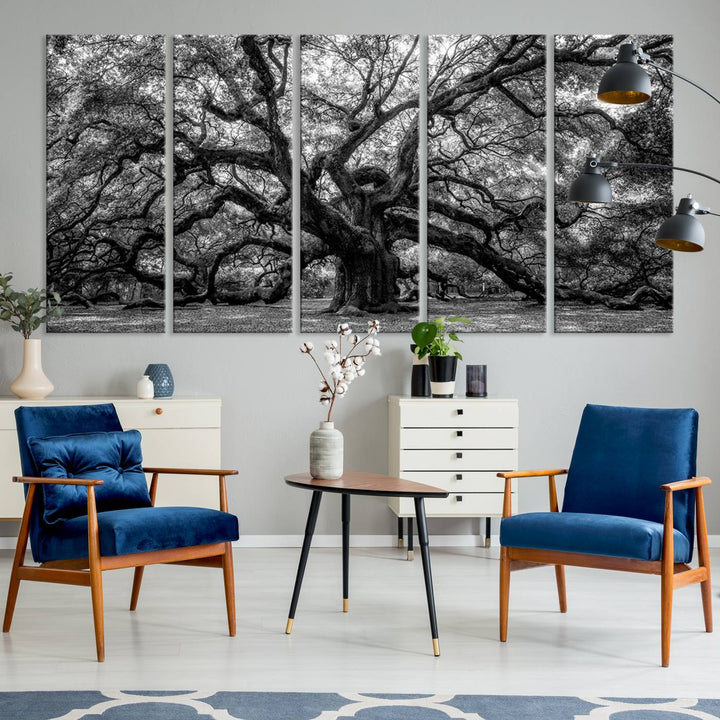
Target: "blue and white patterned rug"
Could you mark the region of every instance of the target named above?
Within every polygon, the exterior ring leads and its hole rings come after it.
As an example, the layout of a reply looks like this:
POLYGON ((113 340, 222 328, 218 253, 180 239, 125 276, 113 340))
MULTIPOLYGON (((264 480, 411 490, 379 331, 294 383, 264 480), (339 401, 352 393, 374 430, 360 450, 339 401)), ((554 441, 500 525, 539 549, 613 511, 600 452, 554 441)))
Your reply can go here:
POLYGON ((664 699, 474 695, 420 695, 340 693, 289 693, 166 691, 57 691, 53 692, 0 692, 0 720, 351 720, 442 720, 446 718, 461 720, 685 720, 689 718, 712 720, 720 719, 720 699, 664 699))

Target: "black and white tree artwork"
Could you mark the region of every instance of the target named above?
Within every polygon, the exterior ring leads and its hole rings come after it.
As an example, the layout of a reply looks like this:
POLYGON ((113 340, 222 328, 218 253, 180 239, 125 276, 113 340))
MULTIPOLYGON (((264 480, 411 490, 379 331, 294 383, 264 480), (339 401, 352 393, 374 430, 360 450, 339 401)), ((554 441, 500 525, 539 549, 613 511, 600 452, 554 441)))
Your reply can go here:
POLYGON ((437 35, 429 37, 427 118, 428 122, 427 176, 428 190, 428 311, 430 316, 462 315, 473 321, 471 330, 490 332, 542 332, 545 328, 545 280, 546 246, 545 223, 546 64, 544 35, 437 35))
POLYGON ((603 171, 612 188, 613 202, 606 205, 568 203, 568 189, 574 178, 583 172, 586 155, 619 162, 673 164, 672 76, 651 70, 653 92, 650 101, 637 105, 610 105, 597 100, 597 89, 604 72, 615 63, 619 46, 634 39, 649 53, 655 63, 672 69, 672 35, 614 36, 559 35, 555 39, 555 332, 672 332, 672 253, 654 245, 655 232, 663 220, 672 214, 672 172, 622 168, 603 171))
POLYGON ((306 35, 301 37, 302 85, 302 148, 301 181, 302 286, 301 323, 302 331, 333 331, 339 322, 380 319, 383 331, 407 331, 416 323, 418 308, 418 218, 419 196, 418 152, 418 37, 407 35, 306 35))
POLYGON ((292 168, 291 139, 292 91, 292 44, 289 35, 244 35, 240 36, 182 36, 174 39, 174 331, 179 332, 278 332, 291 330, 292 240, 292 168))
POLYGON ((117 35, 49 35, 47 41, 47 287, 61 295, 64 309, 62 316, 48 320, 49 332, 161 332, 164 328, 164 122, 165 56, 162 36, 117 35))

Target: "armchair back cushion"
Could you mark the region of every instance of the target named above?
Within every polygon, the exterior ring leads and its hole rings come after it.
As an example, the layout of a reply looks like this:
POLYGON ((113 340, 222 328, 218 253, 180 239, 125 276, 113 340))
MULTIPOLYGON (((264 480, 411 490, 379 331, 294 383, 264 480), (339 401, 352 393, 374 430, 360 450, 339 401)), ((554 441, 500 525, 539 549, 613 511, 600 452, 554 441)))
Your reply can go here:
MULTIPOLYGON (((562 511, 572 513, 587 513, 620 516, 663 523, 665 494, 659 489, 661 484, 695 477, 698 415, 694 409, 657 409, 587 405, 583 413, 567 478, 562 511)), ((694 520, 694 494, 691 490, 673 493, 674 528, 687 537, 692 555, 694 520)))
MULTIPOLYGON (((151 506, 147 483, 142 468, 141 435, 136 429, 123 432, 111 432, 76 434, 46 438, 30 438, 28 442, 33 459, 41 477, 96 479, 104 480, 104 484, 95 487, 97 512, 151 506)), ((87 514, 87 490, 84 486, 64 485, 42 485, 44 505, 43 520, 47 525, 87 514)))

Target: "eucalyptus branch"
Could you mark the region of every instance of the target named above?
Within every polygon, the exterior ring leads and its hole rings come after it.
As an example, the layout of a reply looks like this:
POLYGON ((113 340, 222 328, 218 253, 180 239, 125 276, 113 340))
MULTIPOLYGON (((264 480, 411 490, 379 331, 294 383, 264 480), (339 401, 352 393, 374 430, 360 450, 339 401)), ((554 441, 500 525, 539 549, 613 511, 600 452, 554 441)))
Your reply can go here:
POLYGON ((21 333, 25 339, 29 339, 33 331, 50 318, 60 316, 62 312, 60 305, 61 299, 57 292, 48 295, 47 290, 29 289, 24 292, 14 291, 11 286, 12 273, 0 274, 0 321, 8 321, 13 330, 21 333))

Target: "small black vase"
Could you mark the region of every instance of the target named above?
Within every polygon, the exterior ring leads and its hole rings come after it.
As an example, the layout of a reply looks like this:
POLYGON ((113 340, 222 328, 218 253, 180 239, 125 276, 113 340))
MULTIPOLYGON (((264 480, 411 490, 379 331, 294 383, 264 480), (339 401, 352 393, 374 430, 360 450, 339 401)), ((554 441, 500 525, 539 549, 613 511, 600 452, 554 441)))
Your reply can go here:
POLYGON ((416 345, 411 343, 410 347, 413 354, 413 361, 411 377, 411 397, 430 397, 430 387, 428 357, 426 356, 421 359, 415 354, 416 345))
POLYGON ((430 378, 430 382, 432 397, 445 398, 452 398, 454 394, 456 372, 457 368, 457 356, 430 356, 429 360, 430 378))

